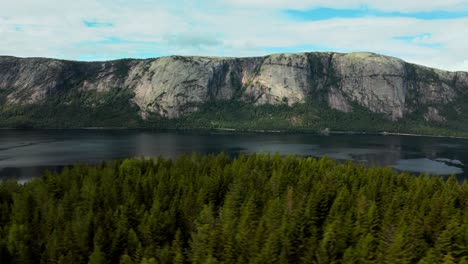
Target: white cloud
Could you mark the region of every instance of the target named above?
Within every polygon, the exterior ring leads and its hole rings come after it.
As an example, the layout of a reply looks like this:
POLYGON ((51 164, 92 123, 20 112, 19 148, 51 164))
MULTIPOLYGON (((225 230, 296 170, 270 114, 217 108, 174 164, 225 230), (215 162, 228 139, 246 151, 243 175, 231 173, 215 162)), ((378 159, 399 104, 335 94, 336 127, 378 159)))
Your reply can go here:
POLYGON ((15 0, 17 1, 0 1, 0 54, 20 56, 38 56, 71 59, 116 58, 179 54, 184 55, 245 56, 263 55, 269 52, 268 47, 279 49, 293 47, 316 46, 339 51, 370 51, 396 56, 415 63, 452 70, 468 70, 468 37, 465 33, 468 19, 422 20, 407 18, 377 18, 333 19, 321 21, 305 22, 290 20, 277 11, 285 8, 306 9, 321 6, 325 7, 346 8, 360 7, 365 2, 367 6, 389 11, 453 10, 467 5, 467 1, 456 0, 436 1, 362 1, 346 0, 342 1, 264 0, 223 0, 210 2, 181 0, 172 2, 143 0, 128 1, 118 0, 75 0, 15 0), (114 26, 89 28, 84 25, 83 20, 114 24, 114 26), (395 40, 395 36, 418 36, 422 36, 411 42, 395 40), (111 44, 110 38, 123 40, 111 44), (425 44, 441 44, 437 48, 425 44))
POLYGON ((423 1, 417 0, 410 1, 406 0, 392 0, 394 1, 378 0, 363 1, 361 0, 340 0, 338 1, 322 0, 253 0, 223 0, 232 7, 245 8, 283 9, 296 9, 301 10, 325 7, 330 8, 370 8, 385 11, 396 11, 407 12, 420 11, 443 10, 447 11, 460 10, 460 8, 467 8, 468 4, 466 0, 427 0, 423 1))

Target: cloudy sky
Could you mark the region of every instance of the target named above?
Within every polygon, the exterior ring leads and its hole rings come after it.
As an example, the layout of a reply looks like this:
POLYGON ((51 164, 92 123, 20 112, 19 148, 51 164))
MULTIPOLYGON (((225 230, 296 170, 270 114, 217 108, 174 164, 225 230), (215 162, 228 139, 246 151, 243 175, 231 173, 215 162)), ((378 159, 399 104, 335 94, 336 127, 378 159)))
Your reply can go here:
POLYGON ((254 56, 284 52, 323 51, 351 52, 358 51, 369 51, 399 57, 411 62, 449 70, 468 70, 468 0, 335 0, 147 0, 0 0, 0 54, 27 57, 48 57, 77 60, 103 60, 132 57, 143 58, 173 55, 254 56))

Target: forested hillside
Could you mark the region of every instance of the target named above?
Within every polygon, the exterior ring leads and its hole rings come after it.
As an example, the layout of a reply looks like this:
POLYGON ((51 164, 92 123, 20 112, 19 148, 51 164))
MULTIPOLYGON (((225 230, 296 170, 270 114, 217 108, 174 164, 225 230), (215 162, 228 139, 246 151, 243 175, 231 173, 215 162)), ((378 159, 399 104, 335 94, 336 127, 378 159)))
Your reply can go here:
POLYGON ((92 166, 79 165, 65 170, 59 175, 47 175, 23 185, 7 181, 0 184, 0 263, 264 263, 468 263, 468 183, 459 184, 453 177, 446 180, 436 177, 399 174, 388 168, 367 168, 350 163, 338 164, 326 158, 320 159, 263 155, 241 156, 233 160, 224 155, 212 156, 183 155, 176 160, 143 160, 133 159, 92 166))
POLYGON ((242 130, 277 130, 317 132, 324 130, 409 133, 437 135, 468 136, 468 72, 449 72, 412 64, 396 58, 370 53, 307 52, 294 54, 276 54, 260 57, 248 57, 242 58, 175 56, 147 59, 130 59, 100 62, 82 62, 40 58, 0 57, 0 128, 63 128, 108 127, 181 129, 217 129, 228 128, 242 130))

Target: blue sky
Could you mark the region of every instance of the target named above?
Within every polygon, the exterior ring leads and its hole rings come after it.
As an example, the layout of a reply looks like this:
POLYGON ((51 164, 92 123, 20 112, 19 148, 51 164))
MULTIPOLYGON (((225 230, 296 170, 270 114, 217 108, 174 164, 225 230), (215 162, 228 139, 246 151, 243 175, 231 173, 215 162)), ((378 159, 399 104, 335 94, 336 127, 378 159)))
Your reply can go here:
POLYGON ((405 18, 411 18, 425 20, 454 19, 468 17, 468 10, 463 10, 459 11, 457 10, 453 11, 437 10, 413 12, 389 11, 383 11, 375 9, 370 9, 365 7, 354 9, 346 9, 324 8, 316 8, 308 10, 295 10, 293 9, 285 10, 284 13, 293 19, 304 21, 317 21, 338 18, 345 18, 350 19, 354 18, 371 17, 405 18))
POLYGON ((79 1, 63 0, 17 0, 0 2, 0 54, 27 57, 35 56, 79 60, 107 60, 131 57, 144 58, 175 55, 226 56, 258 56, 271 53, 317 51, 353 52, 368 51, 399 57, 408 61, 449 70, 468 70, 468 0, 438 0, 416 1, 400 0, 388 1, 342 0, 338 1, 310 0, 176 0, 169 1, 157 0, 83 0, 79 1))

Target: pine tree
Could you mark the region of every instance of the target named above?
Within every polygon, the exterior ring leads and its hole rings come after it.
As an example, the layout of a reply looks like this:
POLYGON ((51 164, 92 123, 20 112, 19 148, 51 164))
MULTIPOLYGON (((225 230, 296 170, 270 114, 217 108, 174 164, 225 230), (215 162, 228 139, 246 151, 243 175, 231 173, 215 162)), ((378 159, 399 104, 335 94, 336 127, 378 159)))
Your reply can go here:
POLYGON ((367 168, 350 163, 340 164, 325 158, 320 160, 276 155, 241 155, 235 159, 219 156, 185 155, 174 161, 162 159, 108 162, 97 166, 77 166, 65 170, 59 175, 49 175, 22 185, 0 182, 0 263, 140 263, 144 264, 193 262, 200 263, 468 263, 468 183, 460 185, 452 178, 448 180, 430 176, 412 176, 406 173, 399 174, 389 169, 367 168))
POLYGON ((129 255, 125 254, 121 256, 120 259, 119 264, 132 264, 134 263, 129 255))
POLYGON ((215 234, 216 236, 215 223, 215 219, 213 210, 213 206, 211 205, 205 205, 203 209, 200 213, 200 215, 196 222, 196 230, 192 237, 191 243, 192 253, 192 261, 197 263, 208 262, 213 262, 216 258, 214 257, 216 241, 215 234))
POLYGON ((172 247, 171 249, 173 256, 173 263, 180 264, 184 263, 185 261, 184 253, 183 252, 184 247, 182 233, 179 228, 175 235, 175 237, 172 243, 172 247))
POLYGON ((101 250, 99 246, 95 246, 95 247, 92 254, 89 256, 89 260, 88 264, 102 264, 107 263, 105 256, 105 255, 101 250))

